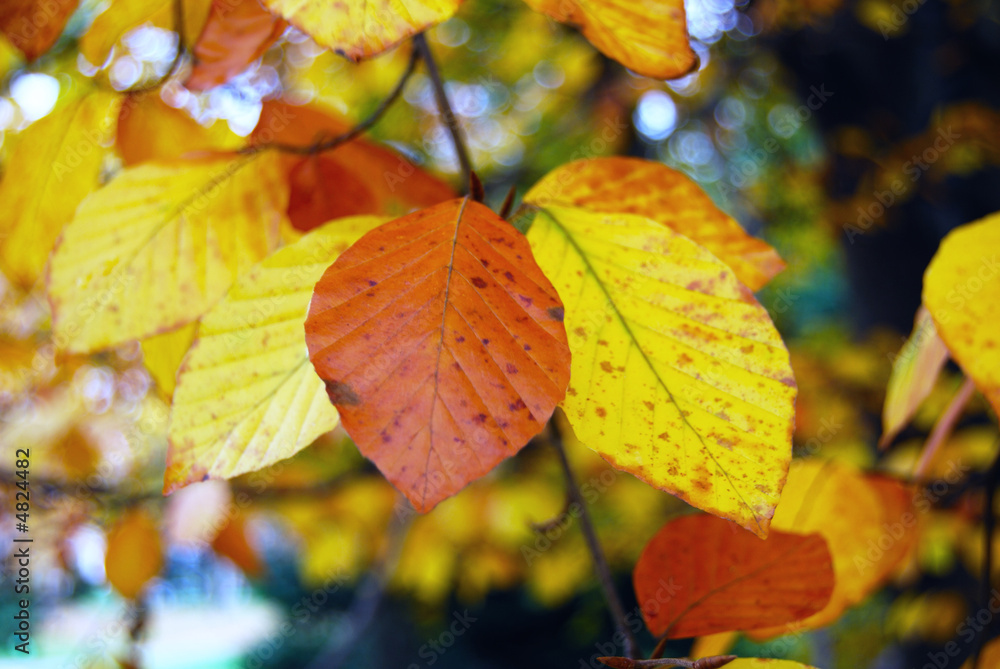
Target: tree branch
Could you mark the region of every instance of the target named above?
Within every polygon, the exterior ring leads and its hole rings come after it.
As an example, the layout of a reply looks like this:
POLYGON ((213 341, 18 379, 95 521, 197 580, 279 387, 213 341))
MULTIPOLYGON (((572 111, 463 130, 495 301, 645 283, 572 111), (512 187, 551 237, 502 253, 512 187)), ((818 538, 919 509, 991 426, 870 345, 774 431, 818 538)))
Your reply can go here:
POLYGON ((623 637, 624 655, 631 659, 636 656, 637 644, 625 620, 625 611, 614 584, 612 575, 595 530, 588 510, 577 485, 566 455, 561 436, 554 420, 549 420, 550 442, 558 454, 567 486, 567 492, 573 503, 579 507, 581 527, 608 605, 615 623, 617 633, 623 637))
POLYGON ((682 658, 669 658, 640 660, 618 657, 598 657, 599 661, 613 669, 644 669, 677 666, 692 669, 718 669, 738 658, 734 655, 717 655, 694 660, 682 658))
POLYGON ((914 478, 920 478, 926 470, 934 456, 950 435, 962 412, 975 391, 975 386, 971 379, 967 378, 935 425, 924 447, 921 457, 914 470, 914 478))
POLYGON ((472 166, 465 143, 463 132, 451 107, 437 66, 423 32, 413 37, 414 50, 420 53, 426 65, 432 84, 440 116, 442 117, 451 135, 461 168, 463 177, 463 183, 469 184, 472 171, 472 166))

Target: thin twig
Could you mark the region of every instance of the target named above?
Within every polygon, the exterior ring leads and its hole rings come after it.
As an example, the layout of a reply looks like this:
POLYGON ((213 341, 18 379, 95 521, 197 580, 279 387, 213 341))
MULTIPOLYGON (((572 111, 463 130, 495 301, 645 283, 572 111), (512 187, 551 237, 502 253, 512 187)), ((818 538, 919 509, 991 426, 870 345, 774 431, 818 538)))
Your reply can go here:
POLYGON ((420 49, 413 48, 407 66, 394 88, 372 113, 349 130, 332 138, 306 146, 295 145, 278 142, 261 143, 248 146, 241 149, 238 153, 251 154, 266 150, 273 150, 298 155, 313 155, 334 149, 354 139, 376 124, 389 108, 401 95, 405 87, 415 70, 417 63, 421 57, 420 49))
POLYGON ((917 479, 923 475, 935 455, 942 445, 946 442, 966 405, 971 398, 975 390, 975 386, 971 379, 967 378, 935 425, 924 447, 921 457, 914 470, 913 475, 917 479))
POLYGON ((717 655, 694 660, 683 658, 668 658, 640 660, 618 657, 599 657, 598 660, 607 666, 617 669, 641 669, 677 666, 692 669, 718 669, 738 658, 734 655, 717 655))
POLYGON ((466 146, 462 130, 449 102, 438 68, 423 32, 413 37, 414 49, 420 52, 427 68, 428 74, 431 80, 439 112, 452 137, 455 149, 462 171, 463 183, 469 184, 472 171, 472 166, 466 146))
POLYGON ((636 656, 637 644, 625 620, 625 611, 614 584, 612 574, 602 549, 586 505, 578 488, 567 457, 558 428, 554 420, 549 422, 550 440, 559 457, 567 487, 567 493, 579 508, 581 527, 609 608, 613 617, 617 633, 622 636, 625 656, 632 659, 636 656))

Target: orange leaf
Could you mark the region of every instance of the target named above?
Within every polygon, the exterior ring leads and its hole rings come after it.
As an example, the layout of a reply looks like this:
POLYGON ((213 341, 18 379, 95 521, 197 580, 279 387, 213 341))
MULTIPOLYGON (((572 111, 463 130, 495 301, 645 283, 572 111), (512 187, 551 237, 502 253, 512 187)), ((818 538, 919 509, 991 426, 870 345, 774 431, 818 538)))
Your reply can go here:
POLYGON ((609 157, 574 161, 561 166, 548 174, 531 189, 531 203, 539 206, 566 205, 603 213, 630 213, 648 217, 685 236, 704 247, 729 266, 740 280, 752 290, 757 291, 786 267, 777 252, 765 242, 748 234, 736 221, 720 210, 695 182, 682 173, 657 162, 629 157, 609 157))
POLYGON ((465 198, 452 200, 390 222, 366 234, 336 260, 316 285, 305 328, 311 359, 340 413, 342 424, 360 448, 421 513, 428 510, 521 449, 542 428, 565 393, 569 378, 569 351, 563 322, 563 308, 555 289, 534 262, 527 240, 512 226, 483 205, 465 198))
POLYGON ((202 125, 184 111, 167 105, 156 92, 142 92, 126 96, 118 116, 116 147, 125 165, 130 166, 152 161, 168 161, 198 152, 235 150, 243 144, 243 138, 230 131, 225 122, 217 121, 208 127, 202 125))
POLYGON ((108 580, 113 587, 126 598, 134 598, 141 592, 146 583, 160 572, 163 563, 162 546, 156 524, 149 514, 142 510, 131 510, 121 517, 117 523, 108 534, 105 569, 108 580))
POLYGON ((284 20, 268 11, 256 0, 213 0, 209 17, 193 49, 195 64, 185 84, 191 90, 201 91, 222 84, 243 71, 256 60, 282 35, 288 24, 284 20))
POLYGON ((262 566, 257 554, 248 541, 246 522, 244 516, 240 514, 227 521, 212 542, 212 548, 219 555, 226 557, 239 567, 247 576, 254 577, 260 575, 262 566))
MULTIPOLYGON (((331 151, 308 157, 283 156, 290 183, 289 219, 298 230, 307 231, 336 218, 358 215, 400 215, 454 198, 456 194, 447 184, 390 150, 360 138, 356 138, 331 151)), ((300 146, 308 146, 321 139, 329 139, 350 130, 350 124, 345 120, 315 106, 297 106, 278 101, 265 101, 259 121, 250 141, 256 144, 273 141, 300 146)))
POLYGON ((749 630, 801 619, 821 610, 828 601, 834 586, 832 559, 825 540, 818 534, 803 535, 782 532, 772 529, 766 541, 739 530, 736 525, 714 516, 698 514, 679 518, 667 523, 645 547, 634 570, 634 582, 637 598, 650 631, 655 635, 665 635, 669 638, 683 638, 734 630, 749 630))
POLYGON ((57 41, 70 17, 76 9, 80 0, 49 0, 45 3, 34 0, 4 0, 0 5, 0 31, 23 53, 28 61, 32 61, 47 52, 57 41))

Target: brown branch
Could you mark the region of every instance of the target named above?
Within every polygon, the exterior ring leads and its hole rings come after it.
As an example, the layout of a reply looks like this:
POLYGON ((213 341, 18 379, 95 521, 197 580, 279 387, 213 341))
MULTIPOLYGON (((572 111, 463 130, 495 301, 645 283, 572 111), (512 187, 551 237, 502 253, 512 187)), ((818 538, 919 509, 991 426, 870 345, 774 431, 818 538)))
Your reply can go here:
POLYGON ((564 448, 561 436, 553 419, 549 422, 550 442, 557 452, 567 486, 567 493, 580 510, 580 524, 598 577, 614 621, 617 633, 623 637, 624 655, 631 659, 636 656, 637 644, 626 622, 624 607, 616 590, 610 568, 602 549, 586 505, 578 488, 564 448))
POLYGON ((414 50, 419 51, 425 63, 431 81, 440 115, 443 119, 451 135, 457 156, 461 167, 463 183, 469 184, 472 171, 472 165, 465 142, 463 132, 450 104, 435 60, 423 33, 413 36, 414 50))
POLYGON ((717 655, 694 660, 682 658, 669 658, 640 660, 618 657, 598 657, 599 661, 613 669, 642 669, 677 666, 692 669, 718 669, 738 658, 734 655, 717 655))
POLYGON ((935 425, 925 445, 921 456, 914 470, 913 475, 916 479, 922 477, 936 453, 951 434, 962 412, 975 391, 975 386, 971 379, 967 378, 935 425))

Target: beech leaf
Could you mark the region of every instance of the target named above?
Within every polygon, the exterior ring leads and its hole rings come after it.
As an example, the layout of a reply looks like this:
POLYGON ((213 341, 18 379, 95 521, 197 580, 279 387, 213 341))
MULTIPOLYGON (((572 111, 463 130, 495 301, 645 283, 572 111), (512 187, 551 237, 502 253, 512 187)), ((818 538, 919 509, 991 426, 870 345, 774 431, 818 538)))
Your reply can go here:
POLYGON ((342 424, 361 450, 411 502, 418 511, 425 512, 518 451, 543 428, 564 393, 569 379, 569 354, 563 322, 563 308, 553 286, 534 262, 527 241, 512 226, 483 205, 465 198, 452 200, 393 221, 371 231, 338 258, 317 284, 306 324, 306 338, 313 363, 341 415, 342 424))
POLYGON ((145 510, 130 510, 125 513, 108 533, 105 560, 105 573, 110 584, 123 596, 130 599, 135 598, 143 589, 146 584, 159 573, 163 565, 163 550, 157 526, 153 518, 145 510))

